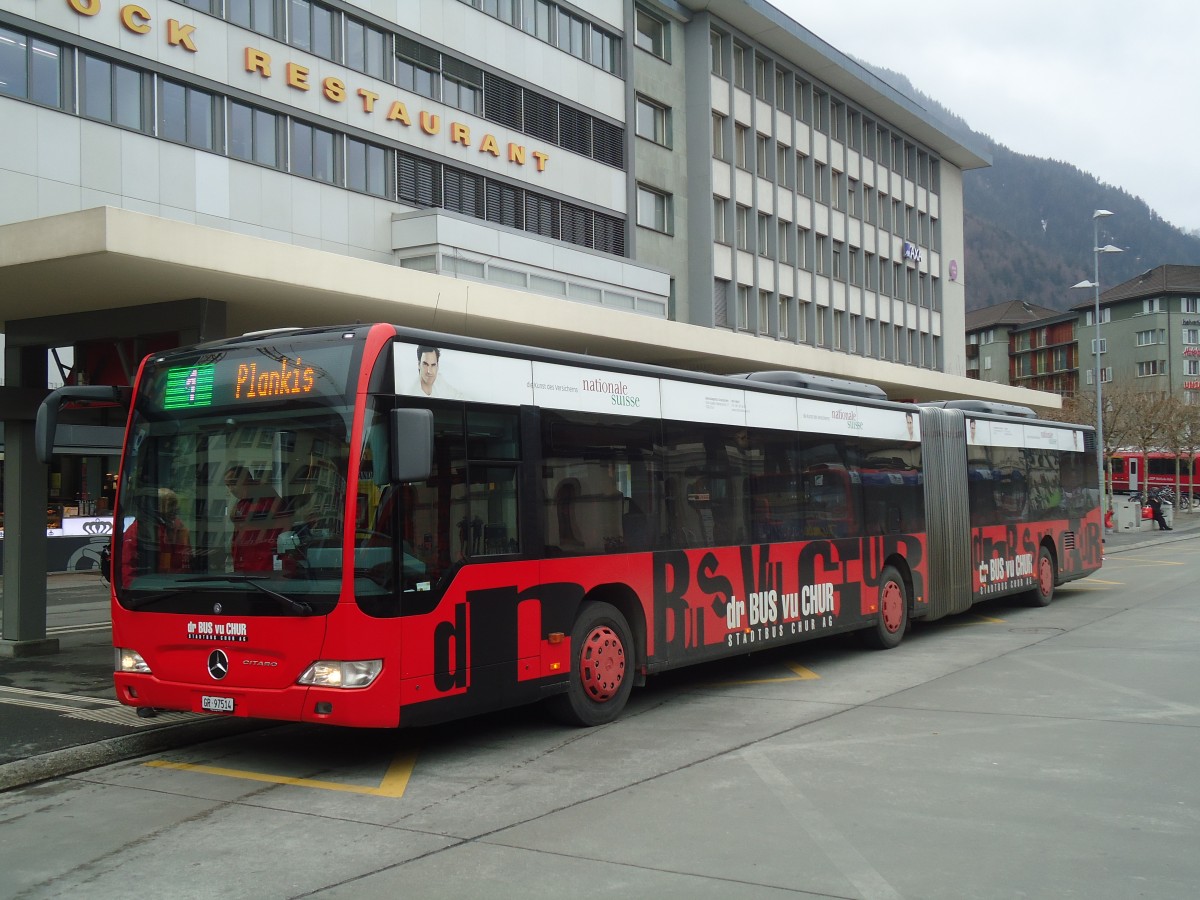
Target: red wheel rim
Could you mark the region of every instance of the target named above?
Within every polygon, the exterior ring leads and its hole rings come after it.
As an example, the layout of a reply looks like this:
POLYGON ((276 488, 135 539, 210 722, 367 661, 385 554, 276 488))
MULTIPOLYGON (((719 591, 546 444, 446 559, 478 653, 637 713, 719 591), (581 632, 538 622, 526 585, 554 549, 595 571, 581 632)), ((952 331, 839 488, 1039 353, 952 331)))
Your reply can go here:
POLYGON ((598 703, 607 702, 617 694, 624 679, 626 663, 623 644, 615 631, 608 626, 598 625, 592 629, 585 639, 580 654, 579 678, 588 697, 598 703))
POLYGON ((1053 569, 1050 559, 1043 554, 1039 559, 1038 573, 1039 589, 1043 596, 1048 596, 1053 588, 1053 569))
POLYGON ((883 585, 881 592, 881 615, 885 629, 890 633, 896 633, 902 626, 904 614, 904 602, 903 593, 897 583, 892 580, 883 585))

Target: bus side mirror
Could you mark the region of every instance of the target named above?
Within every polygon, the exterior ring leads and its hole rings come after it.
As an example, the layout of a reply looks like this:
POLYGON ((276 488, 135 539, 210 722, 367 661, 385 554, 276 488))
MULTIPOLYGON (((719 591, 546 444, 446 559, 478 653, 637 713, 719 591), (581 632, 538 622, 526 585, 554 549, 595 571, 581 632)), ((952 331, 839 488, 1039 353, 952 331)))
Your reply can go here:
POLYGON ((427 409, 403 408, 390 411, 391 439, 391 464, 392 482, 426 481, 432 473, 434 419, 433 412, 427 409))
POLYGON ((80 401, 127 405, 131 396, 130 389, 116 386, 83 386, 67 385, 54 390, 43 400, 36 413, 34 434, 35 454, 40 463, 46 464, 50 462, 54 447, 58 415, 61 407, 65 402, 80 401))

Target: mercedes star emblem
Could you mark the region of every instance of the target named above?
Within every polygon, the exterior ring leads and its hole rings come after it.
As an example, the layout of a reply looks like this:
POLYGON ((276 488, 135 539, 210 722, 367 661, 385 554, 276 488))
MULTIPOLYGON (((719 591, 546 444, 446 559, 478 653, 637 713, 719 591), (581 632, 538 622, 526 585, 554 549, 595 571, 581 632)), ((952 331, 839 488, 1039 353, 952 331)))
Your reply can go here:
POLYGON ((207 668, 210 675, 214 680, 221 680, 227 675, 229 668, 229 660, 224 650, 216 649, 209 656, 207 662, 207 668))

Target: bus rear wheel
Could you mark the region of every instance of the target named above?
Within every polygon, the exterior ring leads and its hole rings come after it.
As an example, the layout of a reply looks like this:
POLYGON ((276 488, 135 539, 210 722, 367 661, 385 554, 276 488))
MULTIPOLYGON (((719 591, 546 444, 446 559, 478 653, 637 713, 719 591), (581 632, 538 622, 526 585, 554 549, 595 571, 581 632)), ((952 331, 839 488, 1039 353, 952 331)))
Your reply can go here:
POLYGON ((1034 587, 1027 592, 1025 597, 1030 606, 1044 607, 1049 605, 1053 600, 1055 585, 1055 569, 1053 559, 1047 547, 1040 546, 1034 573, 1036 581, 1034 587))
POLYGON ((874 649, 892 649, 900 644, 908 625, 908 603, 905 583, 899 572, 893 566, 886 566, 880 574, 879 593, 879 613, 874 625, 861 633, 865 644, 874 649))
POLYGON ((591 727, 614 721, 624 709, 633 685, 633 657, 629 626, 619 610, 606 602, 587 603, 582 609, 571 632, 571 673, 567 692, 550 699, 550 710, 559 720, 569 724, 591 727))

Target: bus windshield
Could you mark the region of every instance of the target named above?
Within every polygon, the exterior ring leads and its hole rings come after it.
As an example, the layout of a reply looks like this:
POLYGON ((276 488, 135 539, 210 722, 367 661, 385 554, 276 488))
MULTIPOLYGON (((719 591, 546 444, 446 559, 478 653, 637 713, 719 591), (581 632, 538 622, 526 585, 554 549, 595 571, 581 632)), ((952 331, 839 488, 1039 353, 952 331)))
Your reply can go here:
POLYGON ((128 609, 184 612, 212 609, 214 602, 245 615, 306 614, 331 610, 341 586, 340 550, 346 513, 349 442, 353 408, 345 396, 352 344, 325 349, 306 346, 303 357, 277 345, 205 361, 197 357, 147 362, 131 419, 117 507, 119 537, 114 543, 113 575, 118 601, 128 609), (327 556, 330 566, 313 565, 327 556))

